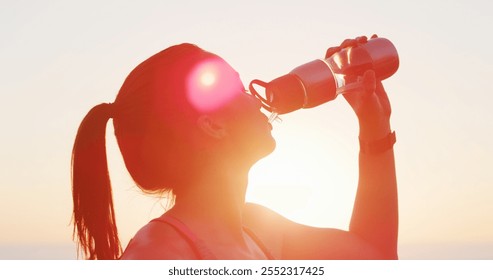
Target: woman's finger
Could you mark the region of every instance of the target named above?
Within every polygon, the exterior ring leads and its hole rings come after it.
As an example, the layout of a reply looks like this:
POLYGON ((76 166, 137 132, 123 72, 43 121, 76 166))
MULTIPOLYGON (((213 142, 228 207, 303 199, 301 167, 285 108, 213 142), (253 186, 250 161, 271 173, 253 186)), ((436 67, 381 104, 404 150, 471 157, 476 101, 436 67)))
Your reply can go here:
POLYGON ((368 39, 366 36, 360 36, 355 39, 356 40, 358 44, 363 44, 367 43, 368 39))
POLYGON ((325 57, 327 58, 331 56, 335 53, 339 52, 342 49, 339 47, 329 47, 331 48, 327 49, 325 57))
POLYGON ((357 41, 354 39, 347 39, 343 41, 340 46, 342 48, 352 47, 357 45, 357 41))

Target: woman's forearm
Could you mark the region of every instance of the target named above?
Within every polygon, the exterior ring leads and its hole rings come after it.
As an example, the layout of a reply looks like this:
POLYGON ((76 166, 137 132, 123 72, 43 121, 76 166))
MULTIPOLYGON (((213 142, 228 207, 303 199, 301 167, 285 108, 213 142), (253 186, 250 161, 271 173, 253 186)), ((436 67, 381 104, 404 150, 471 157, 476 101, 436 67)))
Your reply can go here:
MULTIPOLYGON (((391 143, 384 151, 371 152, 360 151, 359 160, 359 179, 357 192, 352 216, 350 226, 350 231, 358 235, 366 241, 373 245, 376 249, 382 253, 382 257, 388 259, 397 259, 398 213, 398 204, 397 187, 394 154, 391 143)), ((385 125, 375 129, 371 129, 365 130, 365 126, 361 126, 360 135, 360 139, 365 140, 372 141, 376 139, 382 139, 390 134, 390 125, 385 125)))

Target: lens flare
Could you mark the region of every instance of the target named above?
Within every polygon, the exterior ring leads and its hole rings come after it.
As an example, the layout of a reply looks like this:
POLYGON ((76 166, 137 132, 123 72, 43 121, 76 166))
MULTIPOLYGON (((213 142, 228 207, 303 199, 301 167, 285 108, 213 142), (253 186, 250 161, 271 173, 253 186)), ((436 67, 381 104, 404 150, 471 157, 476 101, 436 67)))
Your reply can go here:
POLYGON ((206 112, 215 110, 225 105, 236 96, 244 91, 244 89, 238 74, 234 69, 223 60, 219 58, 212 58, 204 61, 197 65, 191 72, 187 80, 187 91, 188 99, 193 106, 199 111, 206 112))
POLYGON ((208 86, 212 86, 214 83, 216 79, 216 73, 211 72, 213 71, 209 71, 201 74, 200 81, 201 82, 203 86, 207 87, 208 86))

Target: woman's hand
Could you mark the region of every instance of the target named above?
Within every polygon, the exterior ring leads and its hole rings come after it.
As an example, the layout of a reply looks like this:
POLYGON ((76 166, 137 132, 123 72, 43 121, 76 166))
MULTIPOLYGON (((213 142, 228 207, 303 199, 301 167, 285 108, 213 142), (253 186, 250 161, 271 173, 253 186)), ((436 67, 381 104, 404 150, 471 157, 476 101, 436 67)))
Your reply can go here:
MULTIPOLYGON (((358 82, 361 86, 345 94, 344 97, 353 109, 358 118, 360 126, 360 140, 369 141, 380 139, 384 137, 390 133, 390 122, 391 108, 389 100, 381 81, 376 80, 375 74, 373 70, 367 70, 363 76, 353 77, 357 81, 349 81, 349 83, 354 82, 358 82)), ((327 50, 326 57, 330 57, 335 53, 347 47, 355 47, 359 45, 364 44, 368 41, 364 35, 355 39, 347 39, 338 47, 332 47, 327 50)), ((373 34, 372 38, 378 37, 373 34)))

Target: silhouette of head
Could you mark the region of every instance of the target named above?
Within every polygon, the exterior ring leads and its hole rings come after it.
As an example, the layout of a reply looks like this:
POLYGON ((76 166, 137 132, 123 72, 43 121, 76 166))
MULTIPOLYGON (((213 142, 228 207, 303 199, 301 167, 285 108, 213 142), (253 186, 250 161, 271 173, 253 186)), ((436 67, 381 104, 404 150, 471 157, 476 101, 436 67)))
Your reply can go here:
POLYGON ((151 57, 136 67, 125 80, 114 103, 113 116, 116 137, 127 168, 135 181, 143 190, 151 192, 172 189, 176 194, 183 181, 208 164, 224 161, 230 164, 251 164, 272 151, 274 142, 270 135, 270 127, 265 116, 260 111, 260 103, 254 98, 247 94, 237 72, 222 59, 216 55, 205 51, 194 45, 182 44, 164 50, 151 57))

